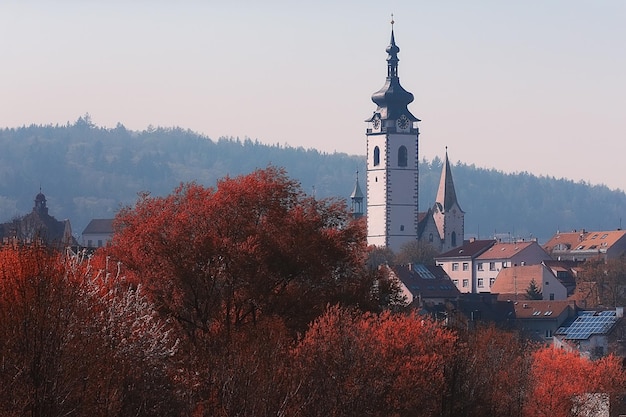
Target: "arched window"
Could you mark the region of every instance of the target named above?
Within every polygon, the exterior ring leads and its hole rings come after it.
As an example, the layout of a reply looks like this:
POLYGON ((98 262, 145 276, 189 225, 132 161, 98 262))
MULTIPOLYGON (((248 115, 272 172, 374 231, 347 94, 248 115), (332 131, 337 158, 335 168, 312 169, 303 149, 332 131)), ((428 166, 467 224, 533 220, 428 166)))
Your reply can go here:
POLYGON ((380 150, 378 146, 377 145, 374 149, 373 156, 373 164, 374 166, 378 166, 380 163, 380 150))
POLYGON ((429 235, 429 242, 430 242, 432 243, 434 239, 433 235, 431 232, 429 235))
POLYGON ((457 246, 456 237, 456 232, 452 232, 451 237, 451 243, 452 247, 456 247, 457 246))
POLYGON ((407 165, 407 161, 408 157, 407 148, 404 146, 400 146, 398 150, 398 166, 401 167, 406 167, 407 165))

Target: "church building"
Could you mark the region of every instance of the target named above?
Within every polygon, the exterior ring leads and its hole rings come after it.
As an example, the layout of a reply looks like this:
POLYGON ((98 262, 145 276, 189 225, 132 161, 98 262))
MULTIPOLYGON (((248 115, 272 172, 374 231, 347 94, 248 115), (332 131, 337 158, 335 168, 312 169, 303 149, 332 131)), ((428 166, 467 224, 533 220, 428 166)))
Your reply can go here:
POLYGON ((464 214, 458 203, 447 153, 445 157, 440 183, 435 204, 427 212, 419 213, 419 120, 407 107, 414 99, 413 94, 407 91, 401 86, 398 73, 398 55, 400 48, 396 45, 392 20, 391 40, 387 49, 387 75, 384 86, 372 95, 372 101, 378 106, 371 117, 366 120, 368 126, 366 131, 367 145, 367 192, 367 239, 369 245, 387 247, 397 252, 406 244, 417 240, 427 242, 434 246, 438 251, 443 252, 464 244, 464 214))
POLYGON ((70 222, 68 219, 59 221, 48 213, 47 201, 45 195, 40 191, 35 197, 33 210, 29 214, 15 218, 9 222, 0 224, 0 240, 1 244, 41 244, 59 248, 64 248, 69 245, 77 245, 72 233, 70 222))

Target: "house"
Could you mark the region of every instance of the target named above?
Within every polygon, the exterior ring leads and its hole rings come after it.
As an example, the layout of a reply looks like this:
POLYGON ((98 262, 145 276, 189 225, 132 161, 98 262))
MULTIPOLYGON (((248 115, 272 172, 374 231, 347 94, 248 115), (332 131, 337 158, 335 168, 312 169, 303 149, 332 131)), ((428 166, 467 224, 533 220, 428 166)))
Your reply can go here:
POLYGON ((564 324, 554 333, 554 346, 558 348, 565 349, 569 351, 578 351, 582 356, 594 359, 600 358, 610 353, 618 353, 611 348, 611 333, 620 333, 615 340, 620 347, 623 344, 622 337, 624 333, 623 307, 619 307, 614 310, 594 311, 581 311, 568 322, 564 324))
POLYGON ((420 264, 410 264, 390 267, 390 277, 396 279, 400 284, 402 294, 404 295, 408 305, 412 305, 416 307, 420 307, 424 305, 443 305, 448 300, 457 298, 460 294, 458 290, 449 277, 440 267, 420 264))
POLYGON ((514 300, 523 300, 528 298, 528 292, 534 282, 536 290, 540 293, 543 300, 565 300, 574 292, 575 286, 575 282, 572 283, 567 275, 561 274, 562 278, 557 277, 553 268, 550 268, 544 261, 540 264, 532 265, 520 265, 502 268, 496 277, 496 279, 490 289, 492 293, 497 293, 504 297, 514 300))
POLYGON ((473 239, 457 248, 455 248, 436 257, 434 262, 445 271, 461 293, 472 293, 477 292, 474 286, 475 281, 475 269, 474 264, 476 258, 496 243, 496 240, 477 240, 473 239))
POLYGON ((584 261, 588 259, 600 258, 605 260, 618 258, 626 252, 626 231, 620 229, 611 231, 598 231, 590 232, 584 230, 564 233, 557 232, 543 247, 555 260, 561 260, 584 261))
POLYGON ((453 299, 447 301, 443 312, 438 312, 438 317, 445 316, 445 322, 449 327, 467 330, 471 330, 481 325, 494 325, 499 328, 507 330, 513 328, 514 322, 514 312, 513 303, 499 300, 496 294, 483 293, 479 294, 473 293, 461 293, 460 297, 453 299))
POLYGON ((515 326, 526 337, 532 340, 547 343, 553 343, 553 336, 565 322, 572 319, 576 314, 576 307, 575 303, 565 300, 556 301, 546 300, 528 300, 514 301, 508 301, 513 305, 515 326))
POLYGON ((525 265, 536 265, 547 260, 552 260, 546 251, 535 241, 508 242, 497 242, 486 250, 475 259, 474 265, 475 269, 474 273, 475 281, 473 284, 474 292, 491 292, 491 287, 495 282, 498 275, 502 269, 510 267, 525 265))
POLYGON ((10 222, 0 224, 0 239, 3 244, 13 243, 26 244, 32 244, 37 243, 62 248, 68 246, 76 245, 76 241, 72 235, 71 222, 67 219, 59 221, 54 217, 49 214, 45 195, 41 191, 35 197, 34 206, 30 214, 16 218, 10 222))
POLYGON ((113 219, 92 219, 82 233, 82 246, 89 248, 98 248, 106 245, 111 240, 113 233, 113 219))

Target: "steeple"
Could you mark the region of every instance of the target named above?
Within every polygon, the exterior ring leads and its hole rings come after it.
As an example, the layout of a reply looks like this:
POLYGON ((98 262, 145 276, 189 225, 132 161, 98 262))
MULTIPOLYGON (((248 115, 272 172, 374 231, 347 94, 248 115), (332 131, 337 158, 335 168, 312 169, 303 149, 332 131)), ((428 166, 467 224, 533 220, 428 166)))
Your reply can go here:
POLYGON ((45 195, 41 192, 41 186, 39 192, 36 196, 35 199, 35 204, 33 208, 33 211, 39 213, 43 215, 47 215, 48 213, 48 209, 46 205, 46 199, 45 195))
POLYGON ((439 209, 445 213, 450 210, 455 203, 460 209, 457 199, 453 180, 447 151, 447 146, 446 149, 445 158, 436 199, 436 203, 442 207, 439 209))
POLYGON ((363 216, 363 203, 364 195, 360 187, 358 177, 358 171, 356 171, 356 175, 355 186, 353 191, 350 196, 351 200, 351 211, 353 218, 357 219, 363 216))
POLYGON ((367 122, 373 121, 377 115, 381 120, 398 119, 404 114, 411 122, 417 122, 421 120, 411 114, 407 107, 414 99, 413 94, 405 90, 400 84, 398 73, 398 53, 401 49, 396 45, 393 25, 395 23, 392 16, 391 26, 392 24, 390 45, 385 49, 388 54, 387 61, 387 76, 386 81, 383 87, 372 95, 372 100, 378 107, 374 114, 367 122))

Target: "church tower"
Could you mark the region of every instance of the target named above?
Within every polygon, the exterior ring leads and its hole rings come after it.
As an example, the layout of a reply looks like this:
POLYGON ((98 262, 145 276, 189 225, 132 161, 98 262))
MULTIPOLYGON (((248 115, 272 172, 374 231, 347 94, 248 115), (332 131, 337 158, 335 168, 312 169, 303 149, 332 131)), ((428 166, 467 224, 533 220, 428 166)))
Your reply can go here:
POLYGON ((416 123, 421 121, 406 108, 414 99, 413 94, 405 90, 400 84, 398 74, 398 54, 400 50, 395 41, 392 19, 390 44, 386 49, 387 55, 387 76, 384 86, 372 95, 372 100, 378 107, 367 121, 368 125, 366 132, 367 141, 367 240, 369 245, 386 246, 397 252, 403 244, 418 239, 418 142, 419 130, 416 123))
POLYGON ((446 152, 436 200, 433 209, 433 217, 438 231, 441 244, 441 251, 445 252, 463 244, 464 240, 464 214, 459 205, 456 194, 447 152, 446 148, 446 152))

